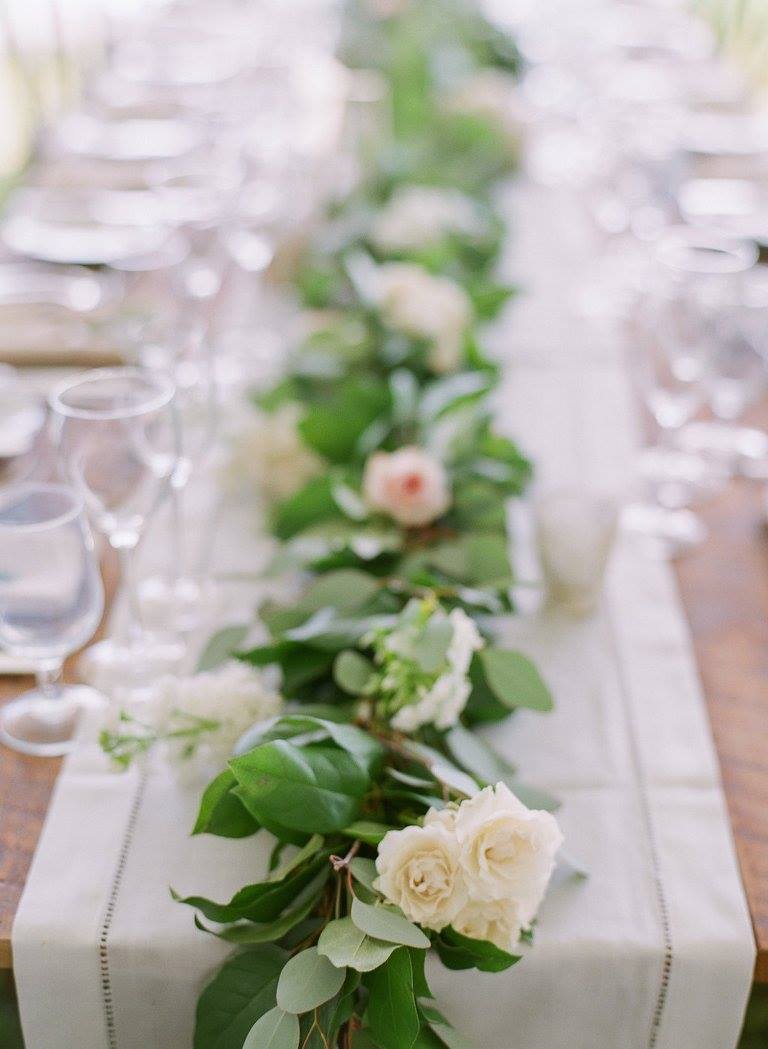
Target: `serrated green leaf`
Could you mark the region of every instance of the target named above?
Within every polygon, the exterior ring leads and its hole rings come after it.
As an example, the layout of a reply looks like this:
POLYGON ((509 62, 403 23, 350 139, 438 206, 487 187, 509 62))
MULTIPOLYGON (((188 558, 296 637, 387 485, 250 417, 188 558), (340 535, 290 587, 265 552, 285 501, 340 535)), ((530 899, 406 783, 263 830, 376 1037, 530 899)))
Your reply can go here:
POLYGON ((340 991, 346 977, 346 969, 336 967, 325 957, 318 953, 317 947, 311 947, 294 956, 288 961, 280 975, 276 993, 277 1004, 287 1012, 298 1014, 312 1010, 332 998, 340 991))
POLYGON ((374 905, 365 903, 354 897, 351 909, 351 919, 358 929, 379 940, 426 950, 430 945, 429 939, 419 928, 400 913, 384 905, 374 905))

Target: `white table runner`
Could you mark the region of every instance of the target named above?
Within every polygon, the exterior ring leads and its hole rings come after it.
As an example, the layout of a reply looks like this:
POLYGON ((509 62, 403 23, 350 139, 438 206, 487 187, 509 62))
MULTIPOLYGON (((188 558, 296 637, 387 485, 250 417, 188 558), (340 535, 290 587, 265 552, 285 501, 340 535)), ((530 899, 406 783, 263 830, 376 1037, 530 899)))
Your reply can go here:
MULTIPOLYGON (((534 949, 522 963, 504 974, 455 975, 434 964, 430 979, 443 1009, 478 1049, 731 1049, 736 1045, 754 962, 754 947, 691 646, 669 568, 631 537, 621 536, 611 567, 603 607, 596 617, 579 621, 551 611, 510 619, 507 636, 537 659, 556 696, 557 710, 547 718, 524 712, 490 732, 495 746, 520 767, 524 779, 560 794, 567 851, 590 870, 587 881, 569 881, 552 891, 542 910, 534 949)), ((159 762, 143 773, 113 774, 93 744, 71 756, 58 784, 13 932, 14 962, 27 1049, 191 1049, 196 996, 225 952, 221 944, 194 929, 191 912, 169 900, 168 887, 222 898, 262 873, 270 846, 262 837, 238 842, 188 837, 200 791, 181 789, 159 762)), ((496 335, 511 366, 499 395, 500 423, 531 450, 544 483, 588 482, 611 491, 625 486, 635 445, 629 387, 616 347, 579 328, 563 306, 579 255, 578 237, 564 250, 559 222, 575 230, 568 201, 524 187, 513 194, 515 243, 509 269, 524 279, 530 295, 496 335)), ((253 568, 264 551, 253 530, 235 514, 224 514, 215 562, 253 568)))

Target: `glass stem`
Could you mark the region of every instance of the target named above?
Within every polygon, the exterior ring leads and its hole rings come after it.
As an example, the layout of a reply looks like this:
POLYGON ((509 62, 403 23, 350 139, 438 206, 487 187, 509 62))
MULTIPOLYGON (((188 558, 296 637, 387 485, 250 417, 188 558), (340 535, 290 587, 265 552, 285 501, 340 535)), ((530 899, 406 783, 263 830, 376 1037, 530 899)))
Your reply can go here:
POLYGON ((120 633, 122 641, 130 642, 136 640, 142 632, 142 620, 141 609, 133 566, 132 556, 134 547, 129 546, 118 546, 117 551, 120 569, 120 581, 126 598, 127 612, 120 633))
POLYGON ((61 659, 53 660, 53 659, 38 664, 36 671, 37 684, 40 692, 48 700, 57 700, 61 697, 62 691, 61 677, 63 664, 61 659))

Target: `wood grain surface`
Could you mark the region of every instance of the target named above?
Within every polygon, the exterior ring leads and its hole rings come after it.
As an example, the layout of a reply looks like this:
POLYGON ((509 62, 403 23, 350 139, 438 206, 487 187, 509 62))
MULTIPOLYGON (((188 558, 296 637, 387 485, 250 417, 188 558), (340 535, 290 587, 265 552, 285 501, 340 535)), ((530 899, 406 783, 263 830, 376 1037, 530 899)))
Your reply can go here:
MULTIPOLYGON (((710 530, 708 541, 675 564, 680 587, 689 620, 720 763, 743 878, 752 917, 758 949, 755 981, 768 983, 768 534, 765 527, 765 486, 761 483, 737 480, 700 511, 710 530)), ((0 746, 0 969, 11 967, 11 929, 60 762, 24 757, 0 746)), ((29 679, 0 678, 0 703, 29 686, 29 679)), ((106 574, 108 593, 114 593, 115 571, 113 565, 106 574)), ((760 418, 768 425, 768 404, 760 418)))
MULTIPOLYGON (((18 753, 0 745, 0 970, 12 968, 11 935, 13 921, 33 857, 57 774, 61 764, 61 759, 37 758, 18 753)), ((107 610, 95 639, 103 635, 109 607, 118 582, 116 559, 108 554, 102 561, 107 610)), ((0 705, 33 685, 31 677, 0 677, 0 705)), ((65 678, 74 679, 74 668, 77 656, 73 656, 65 668, 65 678)))

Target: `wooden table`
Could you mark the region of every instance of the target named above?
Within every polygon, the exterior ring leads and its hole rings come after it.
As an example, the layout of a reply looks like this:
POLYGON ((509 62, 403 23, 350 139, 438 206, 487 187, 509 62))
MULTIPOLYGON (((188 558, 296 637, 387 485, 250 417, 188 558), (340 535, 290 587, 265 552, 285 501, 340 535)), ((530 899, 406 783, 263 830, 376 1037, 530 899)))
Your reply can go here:
MULTIPOLYGON (((768 537, 763 522, 764 489, 760 483, 737 481, 700 512, 712 532, 707 542, 676 564, 683 601, 687 610, 719 757, 739 858, 758 945, 755 981, 768 983, 768 537)), ((0 747, 0 969, 11 967, 11 926, 33 855, 60 761, 27 758, 0 747)), ((30 684, 19 679, 0 679, 0 703, 30 684)), ((768 425, 768 404, 758 418, 768 425)))

